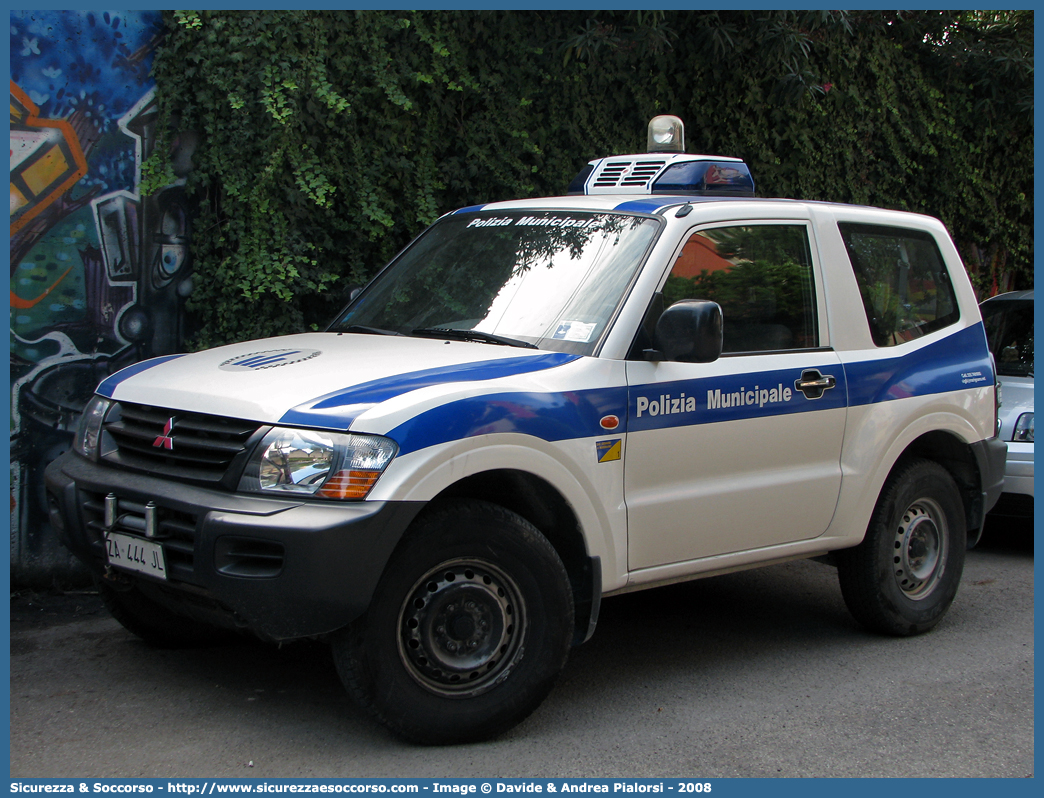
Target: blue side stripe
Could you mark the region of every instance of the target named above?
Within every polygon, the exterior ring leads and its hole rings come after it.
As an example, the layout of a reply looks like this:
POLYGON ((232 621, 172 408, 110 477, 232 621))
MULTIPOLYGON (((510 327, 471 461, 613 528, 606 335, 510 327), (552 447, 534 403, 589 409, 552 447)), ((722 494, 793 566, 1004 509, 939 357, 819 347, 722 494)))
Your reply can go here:
POLYGON ((112 398, 113 393, 119 384, 129 378, 161 364, 184 356, 184 353, 158 357, 136 363, 124 368, 102 381, 96 390, 97 393, 108 398, 112 398))
POLYGON ((626 410, 626 389, 622 387, 559 393, 507 393, 469 398, 428 410, 387 433, 400 446, 400 454, 406 454, 432 446, 479 435, 511 432, 529 435, 548 441, 556 441, 610 434, 598 424, 602 417, 611 413, 623 418, 626 410))
POLYGON ((429 386, 451 383, 485 381, 550 369, 579 359, 579 355, 557 352, 548 352, 537 355, 516 357, 497 360, 486 360, 401 374, 364 383, 328 394, 293 408, 286 412, 279 422, 297 425, 317 424, 324 427, 346 428, 362 413, 374 405, 400 395, 429 386))
POLYGON ((976 324, 915 352, 892 358, 818 366, 819 371, 836 377, 837 385, 818 399, 806 399, 794 386, 804 369, 794 368, 776 371, 755 372, 636 386, 632 390, 627 431, 648 430, 838 408, 865 405, 905 398, 957 391, 971 387, 993 385, 994 380, 982 324, 976 324), (776 389, 777 393, 788 387, 791 391, 791 400, 785 401, 778 397, 762 404, 758 397, 761 391, 776 389), (636 403, 639 396, 658 404, 638 416, 636 403), (725 398, 721 407, 712 410, 707 393, 717 391, 725 398), (694 411, 674 410, 683 398, 696 400, 694 411), (739 403, 729 401, 735 395, 739 396, 739 403), (661 409, 669 401, 671 410, 661 409))
POLYGON ((792 368, 623 387, 560 393, 506 393, 468 398, 428 410, 388 432, 404 454, 432 446, 479 435, 512 432, 530 435, 550 442, 611 434, 599 426, 599 419, 608 414, 618 415, 623 425, 613 433, 693 426, 702 424, 834 409, 953 391, 994 383, 981 323, 908 355, 889 359, 817 366, 820 373, 833 375, 838 383, 817 399, 807 399, 794 385, 805 369, 792 368), (636 413, 639 397, 647 401, 641 417, 636 413), (718 407, 712 407, 710 394, 715 396, 718 407), (695 399, 694 406, 683 400, 695 399))
POLYGON ((844 372, 838 363, 833 369, 823 368, 827 373, 834 372, 839 384, 816 401, 807 399, 793 388, 803 369, 721 376, 636 386, 558 393, 508 393, 468 398, 426 411, 386 433, 399 444, 401 454, 473 436, 496 433, 522 433, 550 442, 611 434, 600 426, 600 419, 609 413, 618 416, 623 423, 612 434, 695 425, 758 417, 841 408, 845 406, 844 372), (759 391, 749 402, 712 409, 708 408, 707 391, 728 395, 734 392, 749 397, 757 384, 759 391), (758 405, 760 390, 779 392, 780 385, 791 390, 791 399, 786 402, 777 397, 773 404, 758 405), (655 415, 646 408, 640 418, 636 413, 636 403, 639 396, 656 403, 655 415), (689 412, 674 409, 683 396, 696 399, 696 409, 689 412))
POLYGON ((816 366, 821 373, 836 377, 836 385, 814 400, 807 397, 794 387, 805 369, 795 368, 709 377, 634 386, 631 390, 627 432, 680 427, 842 408, 846 407, 847 389, 843 367, 838 364, 816 366), (639 399, 644 399, 646 404, 639 416, 639 399))
POLYGON ((977 323, 913 353, 895 358, 845 363, 850 387, 850 405, 858 406, 914 396, 921 396, 960 390, 980 386, 992 386, 995 382, 982 323, 977 323))

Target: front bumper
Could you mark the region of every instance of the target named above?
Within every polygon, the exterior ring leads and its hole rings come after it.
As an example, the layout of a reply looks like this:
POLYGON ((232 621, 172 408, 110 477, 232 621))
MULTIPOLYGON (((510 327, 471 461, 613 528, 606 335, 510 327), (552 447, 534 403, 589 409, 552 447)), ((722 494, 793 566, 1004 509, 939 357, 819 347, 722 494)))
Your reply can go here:
POLYGON ((343 627, 364 612, 393 549, 424 503, 307 501, 230 493, 110 468, 68 452, 51 464, 45 474, 51 521, 63 543, 96 573, 106 571, 104 499, 115 495, 123 532, 133 532, 139 511, 154 502, 157 534, 167 563, 167 580, 120 570, 119 578, 129 580, 145 594, 179 614, 219 626, 249 630, 264 639, 285 640, 324 634, 343 627))

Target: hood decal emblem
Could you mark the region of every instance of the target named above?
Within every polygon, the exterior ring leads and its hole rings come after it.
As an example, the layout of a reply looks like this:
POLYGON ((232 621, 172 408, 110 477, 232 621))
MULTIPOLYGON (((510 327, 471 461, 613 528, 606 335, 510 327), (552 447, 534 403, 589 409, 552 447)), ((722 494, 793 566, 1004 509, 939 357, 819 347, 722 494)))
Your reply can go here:
POLYGON ((228 359, 219 365, 220 369, 226 371, 244 371, 253 372, 292 364, 310 360, 322 354, 322 350, 304 349, 277 349, 255 352, 228 359))

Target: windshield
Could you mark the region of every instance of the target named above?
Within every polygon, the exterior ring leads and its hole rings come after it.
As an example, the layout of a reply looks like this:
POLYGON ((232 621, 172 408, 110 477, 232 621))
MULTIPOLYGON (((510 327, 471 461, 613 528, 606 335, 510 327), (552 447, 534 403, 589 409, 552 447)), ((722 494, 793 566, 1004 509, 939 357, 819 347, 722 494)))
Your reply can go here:
POLYGON ((452 338, 539 347, 578 354, 591 354, 615 313, 661 224, 658 219, 612 213, 528 211, 458 213, 439 221, 381 273, 365 289, 330 329, 335 332, 382 332, 452 338))
POLYGON ((1034 325, 1033 300, 1007 300, 986 302, 981 308, 990 348, 994 356, 998 373, 1004 376, 1033 376, 1034 351, 1033 346, 1034 325))

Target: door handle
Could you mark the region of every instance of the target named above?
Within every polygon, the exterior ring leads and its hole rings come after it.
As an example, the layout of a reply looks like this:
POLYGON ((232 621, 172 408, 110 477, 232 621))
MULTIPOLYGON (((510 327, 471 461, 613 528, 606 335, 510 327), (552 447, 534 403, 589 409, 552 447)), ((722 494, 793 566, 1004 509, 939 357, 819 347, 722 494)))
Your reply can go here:
POLYGON ((795 388, 803 393, 807 399, 817 399, 822 397, 825 391, 836 387, 837 382, 835 377, 831 375, 823 375, 818 369, 810 369, 802 372, 801 377, 795 381, 795 388))

